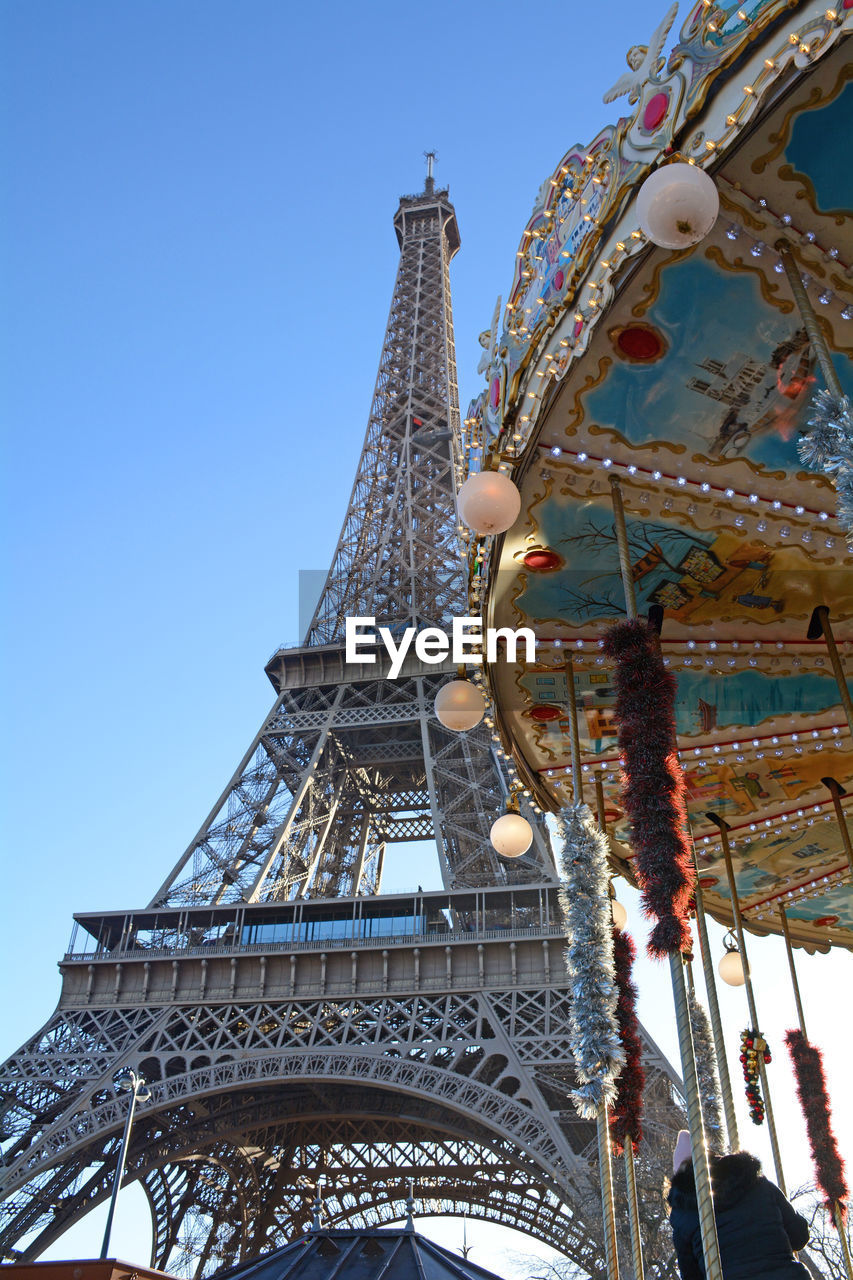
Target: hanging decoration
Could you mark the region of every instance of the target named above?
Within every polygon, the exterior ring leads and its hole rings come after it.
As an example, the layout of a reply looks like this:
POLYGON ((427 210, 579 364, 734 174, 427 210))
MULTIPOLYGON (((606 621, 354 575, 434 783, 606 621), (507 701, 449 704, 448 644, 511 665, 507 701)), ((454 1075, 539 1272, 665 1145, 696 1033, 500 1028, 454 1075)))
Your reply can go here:
POLYGON ((809 1042, 801 1030, 787 1031, 785 1038, 795 1073, 798 1097, 805 1117, 817 1182, 826 1197, 827 1207, 831 1210, 838 1204, 842 1223, 846 1217, 849 1192, 844 1165, 831 1124, 831 1111, 820 1050, 809 1042))
POLYGON ((619 725, 618 741, 624 760, 622 800, 631 825, 631 843, 636 857, 635 866, 646 914, 656 919, 647 947, 651 955, 659 958, 689 949, 691 942, 688 908, 695 876, 686 835, 685 791, 682 772, 673 747, 675 739, 674 703, 677 679, 664 666, 654 630, 642 619, 617 623, 604 634, 603 652, 617 661, 614 683, 616 692, 615 717, 619 725))
POLYGON ((760 1088, 759 1054, 767 1065, 771 1060, 771 1054, 766 1042, 758 1030, 749 1028, 741 1033, 741 1051, 740 1055, 746 1086, 746 1095, 752 1122, 756 1125, 762 1124, 764 1120, 765 1110, 760 1088))
POLYGON ((846 397, 839 398, 823 388, 812 399, 812 415, 809 420, 812 430, 798 441, 798 450, 801 461, 812 470, 822 470, 834 478, 838 498, 837 505, 838 520, 849 532, 853 532, 853 416, 850 399, 846 397))
POLYGON ((615 1080, 625 1060, 616 1015, 618 995, 614 970, 613 940, 608 892, 607 843, 585 803, 569 808, 564 824, 564 844, 560 857, 562 876, 559 898, 567 940, 565 956, 571 987, 570 1041, 580 1086, 570 1094, 578 1115, 585 1119, 597 1119, 602 1103, 611 1104, 616 1094, 615 1080))
POLYGON ((645 1074, 642 1060, 643 1052, 636 1009, 638 990, 631 974, 636 951, 633 939, 619 928, 613 927, 613 950, 618 1000, 616 1017, 626 1061, 617 1082, 616 1096, 610 1115, 610 1133, 617 1154, 622 1154, 629 1139, 635 1153, 642 1138, 642 1109, 645 1074))
POLYGON ((726 1154, 726 1131, 724 1126, 722 1110, 722 1098, 717 1059, 710 1022, 705 1008, 691 991, 688 995, 689 1012, 707 1145, 711 1155, 720 1156, 726 1154))

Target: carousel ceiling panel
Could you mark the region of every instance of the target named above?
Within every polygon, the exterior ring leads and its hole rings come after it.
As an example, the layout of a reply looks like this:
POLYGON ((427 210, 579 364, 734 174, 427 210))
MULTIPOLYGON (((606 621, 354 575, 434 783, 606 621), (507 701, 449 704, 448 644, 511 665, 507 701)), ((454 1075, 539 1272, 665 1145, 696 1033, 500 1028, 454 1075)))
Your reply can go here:
POLYGON ((853 175, 839 160, 838 139, 848 134, 853 101, 852 69, 840 49, 780 100, 716 173, 722 213, 711 235, 689 252, 652 251, 624 260, 579 358, 541 394, 542 408, 519 471, 523 513, 489 568, 488 608, 492 625, 533 627, 539 640, 535 666, 497 664, 490 672, 504 730, 529 778, 556 809, 572 799, 566 655, 572 653, 587 800, 599 776, 617 856, 630 876, 629 830, 621 811, 610 666, 597 647, 604 628, 626 614, 609 485, 613 474, 620 478, 638 611, 663 610, 661 649, 677 680, 676 728, 706 904, 722 921, 732 918, 715 814, 728 823, 745 918, 755 930, 780 930, 779 903, 786 905, 795 940, 806 946, 853 945, 849 866, 829 781, 853 792, 853 746, 825 641, 809 627, 816 607, 826 606, 843 661, 853 648, 853 559, 835 515, 835 493, 829 478, 803 469, 796 444, 809 429, 810 403, 823 378, 775 245, 784 236, 794 255, 844 391, 853 396, 853 221, 853 175))
POLYGON ((838 81, 830 90, 830 102, 820 109, 798 110, 791 123, 789 140, 782 152, 784 160, 775 170, 781 179, 800 183, 806 194, 800 199, 808 199, 813 208, 822 213, 844 212, 853 208, 853 172, 849 164, 839 163, 838 140, 848 136, 853 118, 853 86, 850 82, 853 68, 848 65, 843 68, 838 81), (838 84, 844 84, 839 93, 838 84))
MULTIPOLYGON (((607 331, 593 344, 600 361, 601 381, 574 405, 570 427, 608 429, 631 445, 646 445, 656 440, 667 443, 689 465, 698 463, 697 453, 715 461, 744 458, 764 470, 800 470, 793 443, 806 424, 815 360, 806 335, 778 280, 763 274, 752 259, 746 266, 722 230, 703 246, 703 254, 668 267, 655 264, 642 273, 640 301, 634 289, 612 309, 607 331)), ((853 390, 848 360, 838 357, 839 374, 853 390)), ((740 468, 745 481, 750 472, 740 468)))

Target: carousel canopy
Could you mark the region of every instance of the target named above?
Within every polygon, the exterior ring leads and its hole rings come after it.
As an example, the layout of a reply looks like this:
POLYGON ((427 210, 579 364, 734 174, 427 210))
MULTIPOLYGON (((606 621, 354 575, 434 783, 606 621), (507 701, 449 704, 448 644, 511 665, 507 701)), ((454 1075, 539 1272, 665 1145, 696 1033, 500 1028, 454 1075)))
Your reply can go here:
POLYGON ((283 1247, 217 1274, 218 1280, 291 1280, 332 1280, 332 1276, 352 1280, 498 1280, 495 1274, 461 1257, 418 1234, 410 1224, 404 1229, 324 1230, 319 1228, 283 1247))
POLYGON ((705 907, 723 923, 733 919, 717 819, 727 825, 745 924, 755 932, 780 931, 784 905, 794 941, 811 949, 853 944, 849 849, 838 817, 853 789, 853 745, 826 635, 832 631, 843 663, 853 640, 853 561, 831 476, 802 463, 797 443, 810 431, 828 360, 847 396, 853 394, 853 174, 845 158, 853 113, 853 66, 843 37, 851 7, 752 0, 740 6, 702 2, 693 6, 666 62, 659 57, 668 25, 628 55, 631 70, 607 97, 628 94, 628 114, 587 146, 570 149, 544 183, 517 253, 514 279, 503 318, 483 340, 489 351, 486 389, 467 414, 469 466, 504 465, 521 491, 521 516, 502 538, 470 537, 471 606, 489 626, 532 627, 537 637, 536 663, 493 663, 486 673, 496 705, 495 728, 536 804, 554 811, 572 801, 567 680, 573 678, 578 699, 585 799, 594 804, 596 775, 601 779, 615 861, 633 879, 628 826, 621 805, 611 666, 598 647, 603 631, 626 613, 609 480, 618 475, 625 505, 631 572, 640 613, 660 616, 663 658, 678 680, 677 737, 705 907), (645 176, 674 162, 699 166, 714 179, 720 207, 716 224, 698 244, 678 249, 656 248, 641 227, 636 197, 645 176), (803 290, 817 329, 809 326, 795 295, 803 290))

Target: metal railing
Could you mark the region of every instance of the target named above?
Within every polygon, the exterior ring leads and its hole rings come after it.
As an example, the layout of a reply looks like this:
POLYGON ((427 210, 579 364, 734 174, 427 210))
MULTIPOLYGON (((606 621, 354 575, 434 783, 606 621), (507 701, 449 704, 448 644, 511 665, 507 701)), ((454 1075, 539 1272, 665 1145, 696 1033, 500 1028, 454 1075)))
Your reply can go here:
POLYGON ((301 940, 243 943, 237 942, 149 948, 139 946, 84 952, 66 952, 61 963, 95 962, 100 961, 109 962, 173 958, 178 955, 204 958, 263 953, 289 954, 299 952, 321 952, 455 944, 488 941, 504 941, 561 938, 565 935, 561 926, 537 924, 525 927, 463 930, 435 930, 424 933, 410 933, 376 937, 351 937, 301 940))

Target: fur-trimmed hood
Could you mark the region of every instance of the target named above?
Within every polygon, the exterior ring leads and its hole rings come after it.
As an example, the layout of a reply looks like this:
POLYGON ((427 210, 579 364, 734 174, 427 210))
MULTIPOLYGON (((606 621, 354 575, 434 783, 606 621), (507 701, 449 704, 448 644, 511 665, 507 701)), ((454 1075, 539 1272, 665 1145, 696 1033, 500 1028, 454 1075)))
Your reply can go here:
MULTIPOLYGON (((709 1162, 715 1206, 720 1211, 734 1206, 755 1187, 761 1175, 761 1165, 758 1159, 747 1152, 738 1152, 722 1157, 711 1157, 709 1162)), ((686 1161, 673 1176, 668 1199, 673 1208, 696 1209, 696 1194, 692 1162, 686 1161)))

